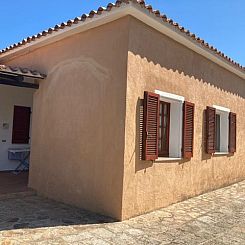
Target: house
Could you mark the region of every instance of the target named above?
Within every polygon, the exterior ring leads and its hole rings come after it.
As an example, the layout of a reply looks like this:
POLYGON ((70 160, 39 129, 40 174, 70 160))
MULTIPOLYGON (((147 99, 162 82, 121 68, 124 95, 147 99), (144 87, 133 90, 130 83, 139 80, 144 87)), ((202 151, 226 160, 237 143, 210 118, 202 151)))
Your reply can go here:
MULTIPOLYGON (((29 186, 42 195, 67 203, 122 220, 181 201, 186 199, 245 179, 245 68, 240 65, 201 39, 141 1, 129 0, 115 3, 63 23, 1 51, 0 62, 8 71, 12 67, 24 67, 26 72, 31 75, 29 83, 38 85, 34 88, 17 88, 1 85, 0 93, 7 95, 0 105, 10 102, 7 98, 13 98, 11 112, 14 105, 28 106, 32 108, 31 121, 31 150, 29 186), (16 101, 23 97, 23 101, 16 101)), ((0 159, 7 154, 4 148, 0 154, 0 159)), ((17 85, 24 82, 17 79, 17 85)), ((25 77, 22 71, 18 76, 25 77)))

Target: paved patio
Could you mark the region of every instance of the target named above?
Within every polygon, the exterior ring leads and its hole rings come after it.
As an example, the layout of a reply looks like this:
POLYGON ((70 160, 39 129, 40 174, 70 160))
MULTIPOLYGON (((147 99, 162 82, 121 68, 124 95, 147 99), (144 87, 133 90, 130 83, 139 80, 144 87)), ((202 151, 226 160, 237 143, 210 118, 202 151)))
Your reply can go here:
POLYGON ((1 244, 92 244, 97 244, 101 245, 112 244, 140 244, 191 244, 216 245, 227 244, 234 245, 238 244, 245 245, 245 181, 237 184, 205 194, 154 212, 140 216, 124 222, 115 222, 111 219, 49 200, 33 195, 12 198, 8 199, 0 199, 0 238, 1 244))
POLYGON ((28 191, 28 186, 27 188, 28 182, 28 172, 22 172, 17 175, 13 174, 13 172, 0 172, 0 195, 2 194, 6 194, 22 192, 28 191))

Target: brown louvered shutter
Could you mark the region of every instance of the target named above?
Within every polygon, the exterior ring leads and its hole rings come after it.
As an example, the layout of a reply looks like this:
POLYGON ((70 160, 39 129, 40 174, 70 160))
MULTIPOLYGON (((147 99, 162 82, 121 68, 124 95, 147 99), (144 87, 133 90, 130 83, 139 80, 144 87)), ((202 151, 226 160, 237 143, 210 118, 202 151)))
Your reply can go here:
POLYGON ((194 131, 194 112, 195 106, 193 103, 185 101, 184 103, 183 110, 183 141, 182 150, 183 158, 185 158, 190 159, 192 156, 193 158, 193 149, 194 131))
POLYGON ((12 139, 12 143, 15 144, 28 144, 29 142, 29 136, 30 124, 30 120, 31 108, 29 107, 18 106, 14 106, 14 113, 13 124, 12 139))
POLYGON ((156 160, 158 157, 158 145, 159 123, 159 95, 149 92, 144 92, 144 116, 143 122, 144 120, 143 127, 143 150, 142 159, 145 160, 156 160))
POLYGON ((211 107, 207 107, 206 112, 206 152, 209 154, 215 153, 215 136, 216 118, 216 109, 211 107))
POLYGON ((230 112, 229 117, 229 152, 232 153, 236 152, 236 114, 232 112, 230 112))

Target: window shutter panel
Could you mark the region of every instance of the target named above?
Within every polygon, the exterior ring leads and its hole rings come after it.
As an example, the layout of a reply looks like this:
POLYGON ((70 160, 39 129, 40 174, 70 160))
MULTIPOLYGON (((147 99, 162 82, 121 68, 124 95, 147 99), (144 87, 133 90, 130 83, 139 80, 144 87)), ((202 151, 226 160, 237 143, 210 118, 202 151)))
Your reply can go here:
POLYGON ((194 112, 195 106, 193 103, 185 101, 183 107, 183 141, 182 150, 183 158, 185 158, 190 159, 192 156, 193 158, 193 149, 194 131, 194 112))
POLYGON ((143 150, 142 159, 145 160, 156 160, 158 157, 158 145, 159 123, 159 106, 160 96, 154 93, 148 92, 144 92, 144 111, 143 122, 144 120, 143 127, 143 150))
POLYGON ((230 112, 229 117, 229 152, 232 153, 236 152, 236 114, 232 112, 230 112))
POLYGON ((206 112, 206 152, 209 154, 215 153, 215 136, 216 118, 216 109, 211 107, 207 107, 206 112))
POLYGON ((14 106, 14 113, 13 124, 12 139, 12 143, 15 144, 28 144, 29 142, 29 136, 30 124, 30 120, 31 108, 29 107, 18 106, 14 106))

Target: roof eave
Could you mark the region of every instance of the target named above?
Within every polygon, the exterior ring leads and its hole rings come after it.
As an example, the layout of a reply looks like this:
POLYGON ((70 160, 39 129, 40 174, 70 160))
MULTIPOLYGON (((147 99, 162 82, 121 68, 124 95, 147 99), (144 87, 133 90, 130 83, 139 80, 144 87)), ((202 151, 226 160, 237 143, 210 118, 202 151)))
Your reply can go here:
POLYGON ((227 61, 217 54, 206 48, 185 34, 181 32, 173 26, 168 23, 161 21, 161 19, 150 13, 146 9, 142 8, 138 5, 130 2, 129 4, 124 4, 118 8, 116 8, 109 12, 106 12, 102 14, 72 26, 58 31, 50 35, 45 36, 33 42, 28 43, 24 45, 4 53, 0 54, 0 63, 3 63, 14 58, 32 51, 36 49, 50 44, 61 40, 72 35, 83 32, 90 29, 94 28, 113 21, 125 16, 130 15, 136 18, 160 32, 165 35, 185 46, 208 59, 231 72, 244 79, 245 79, 245 71, 227 61))
POLYGON ((36 40, 28 43, 22 46, 16 48, 5 53, 0 54, 0 63, 3 63, 7 61, 30 52, 36 49, 43 47, 61 40, 76 34, 84 32, 90 29, 95 28, 102 25, 113 21, 125 16, 130 15, 129 11, 130 9, 130 4, 124 4, 119 8, 113 9, 112 11, 103 13, 102 15, 99 15, 92 18, 88 18, 85 22, 80 22, 68 28, 61 29, 55 32, 50 35, 43 36, 36 40))
POLYGON ((0 74, 4 74, 8 75, 19 76, 27 77, 35 79, 40 79, 42 80, 46 78, 46 75, 34 75, 29 72, 27 73, 13 72, 5 71, 1 71, 0 69, 0 74))

